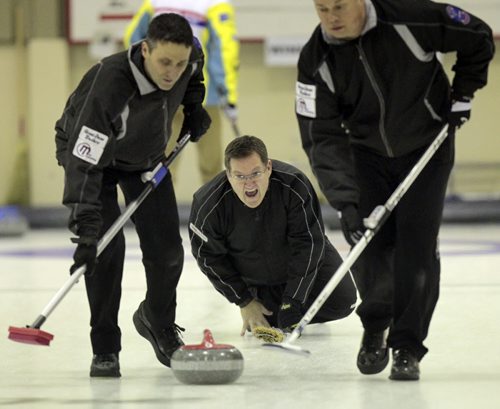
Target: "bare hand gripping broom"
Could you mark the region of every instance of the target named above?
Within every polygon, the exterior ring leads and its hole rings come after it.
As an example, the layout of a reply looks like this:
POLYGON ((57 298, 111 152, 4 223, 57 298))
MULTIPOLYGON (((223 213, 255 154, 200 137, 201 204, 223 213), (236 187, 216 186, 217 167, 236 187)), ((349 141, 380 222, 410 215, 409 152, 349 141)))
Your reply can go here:
POLYGON ((448 134, 448 124, 446 124, 429 147, 415 165, 407 176, 396 189, 384 205, 379 205, 373 210, 368 218, 364 219, 364 223, 366 230, 363 236, 357 244, 353 247, 348 255, 313 303, 290 335, 281 343, 264 343, 263 346, 267 348, 272 348, 281 349, 286 351, 304 355, 309 355, 310 351, 294 344, 306 327, 343 278, 377 232, 388 218, 393 210, 440 146, 448 134))
MULTIPOLYGON (((99 256, 116 235, 122 228, 136 210, 149 194, 154 190, 167 174, 168 168, 176 157, 189 141, 191 137, 189 131, 178 141, 176 146, 163 163, 159 163, 151 172, 144 173, 142 177, 147 186, 137 198, 130 203, 122 214, 113 224, 99 241, 97 247, 97 256, 99 256)), ((54 336, 47 332, 41 330, 40 328, 49 316, 66 295, 86 271, 86 264, 76 270, 54 296, 46 306, 41 313, 31 325, 24 327, 16 327, 10 326, 8 338, 14 341, 22 343, 38 345, 49 345, 54 336)))

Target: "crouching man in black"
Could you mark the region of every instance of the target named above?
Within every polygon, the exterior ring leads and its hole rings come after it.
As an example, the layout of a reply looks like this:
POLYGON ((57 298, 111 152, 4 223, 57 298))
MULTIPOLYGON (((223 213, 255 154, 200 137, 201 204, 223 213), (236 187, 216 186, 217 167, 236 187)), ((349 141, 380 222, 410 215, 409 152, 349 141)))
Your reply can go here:
MULTIPOLYGON (((233 140, 225 149, 225 170, 199 189, 194 195, 190 219, 190 233, 192 252, 200 268, 207 276, 215 288, 231 302, 239 306, 243 322, 241 336, 248 330, 258 335, 254 329, 276 327, 287 333, 294 328, 342 262, 341 257, 325 235, 319 202, 311 183, 303 173, 291 165, 276 160, 270 161, 264 142, 253 136, 243 136, 233 140)), ((356 290, 351 276, 347 274, 313 319, 312 323, 328 322, 348 316, 354 310, 356 299, 356 290)))

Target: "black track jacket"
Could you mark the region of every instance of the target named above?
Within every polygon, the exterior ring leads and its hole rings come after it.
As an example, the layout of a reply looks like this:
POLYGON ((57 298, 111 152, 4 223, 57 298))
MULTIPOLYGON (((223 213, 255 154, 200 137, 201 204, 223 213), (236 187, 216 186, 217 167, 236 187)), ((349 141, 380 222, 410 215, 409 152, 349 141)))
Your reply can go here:
POLYGON ((201 270, 209 279, 215 288, 231 302, 239 305, 251 297, 248 287, 286 284, 284 295, 291 297, 301 302, 305 301, 317 275, 325 268, 330 274, 338 267, 334 255, 335 250, 325 235, 318 199, 308 178, 295 167, 273 159, 273 166, 268 190, 260 207, 250 208, 244 205, 234 192, 224 171, 194 194, 190 218, 190 235, 192 252, 201 270))
POLYGON ((158 88, 147 76, 145 72, 139 44, 133 45, 130 49, 105 58, 89 70, 69 98, 62 116, 56 123, 56 133, 57 161, 65 168, 65 183, 63 203, 71 209, 69 228, 79 236, 97 236, 102 223, 99 211, 101 205, 99 199, 103 169, 107 167, 127 171, 142 171, 151 169, 165 157, 164 151, 171 132, 171 121, 180 104, 202 104, 205 92, 203 81, 203 53, 194 42, 188 67, 171 90, 165 91, 158 88))
POLYGON ((451 5, 423 0, 366 0, 367 22, 361 37, 351 41, 341 41, 326 37, 319 25, 301 52, 298 67, 298 80, 296 86, 296 110, 303 145, 313 170, 325 195, 332 206, 339 209, 350 203, 357 204, 359 195, 352 169, 350 143, 384 157, 398 157, 430 144, 445 123, 450 106, 450 84, 435 52, 457 52, 457 59, 453 69, 455 73, 452 83, 453 95, 473 97, 475 91, 486 84, 488 63, 495 53, 491 30, 483 21, 451 5))

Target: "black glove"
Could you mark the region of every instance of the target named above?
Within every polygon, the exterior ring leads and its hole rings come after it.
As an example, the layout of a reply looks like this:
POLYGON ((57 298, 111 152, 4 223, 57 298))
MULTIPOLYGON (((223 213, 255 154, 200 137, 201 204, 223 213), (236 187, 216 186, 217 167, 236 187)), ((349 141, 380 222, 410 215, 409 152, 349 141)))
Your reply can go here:
POLYGON ((449 114, 448 115, 448 120, 449 126, 456 129, 460 128, 463 124, 469 120, 471 115, 471 105, 472 97, 462 96, 454 97, 452 94, 452 102, 449 114))
POLYGON ((359 214, 357 209, 355 205, 350 204, 342 208, 339 212, 339 214, 342 231, 347 242, 353 247, 362 237, 365 229, 364 228, 362 220, 359 214))
POLYGON ((70 268, 70 274, 72 274, 80 267, 86 264, 86 269, 85 274, 90 277, 93 273, 95 268, 97 255, 97 239, 92 237, 86 237, 84 236, 76 238, 71 238, 71 242, 79 244, 78 245, 73 255, 74 263, 70 268))
POLYGON ((209 115, 200 103, 193 105, 189 105, 185 106, 184 111, 184 119, 180 135, 178 140, 181 138, 189 131, 191 132, 191 136, 190 141, 197 142, 206 132, 209 128, 211 124, 211 119, 209 115))
POLYGON ((285 332, 292 332, 302 318, 301 304, 300 302, 289 297, 283 297, 282 303, 279 310, 277 318, 278 322, 278 327, 285 332))

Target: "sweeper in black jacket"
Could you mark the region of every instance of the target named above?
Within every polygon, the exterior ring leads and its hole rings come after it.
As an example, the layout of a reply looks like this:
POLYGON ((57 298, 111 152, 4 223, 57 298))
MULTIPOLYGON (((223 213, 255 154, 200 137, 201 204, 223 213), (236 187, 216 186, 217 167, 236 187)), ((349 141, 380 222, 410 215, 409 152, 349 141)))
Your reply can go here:
MULTIPOLYGON (((268 158, 267 150, 261 139, 251 136, 244 136, 235 139, 225 148, 225 171, 203 186, 194 195, 190 219, 190 233, 192 252, 201 270, 208 277, 215 288, 232 303, 240 306, 243 322, 242 335, 248 330, 253 332, 258 327, 277 327, 285 331, 291 331, 343 261, 325 234, 319 202, 310 182, 302 172, 288 164, 268 158)), ((356 298, 355 288, 350 274, 345 277, 320 310, 312 322, 325 322, 345 317, 353 311, 356 298)))
MULTIPOLYGON (((184 106, 185 120, 182 134, 190 129, 192 142, 198 140, 208 129, 210 118, 202 106, 205 90, 203 83, 203 53, 186 19, 176 14, 164 14, 152 20, 145 40, 132 46, 129 50, 105 58, 87 72, 74 92, 69 98, 63 114, 56 126, 57 159, 65 170, 65 185, 63 203, 71 209, 69 227, 77 235, 72 272, 86 263, 85 281, 91 312, 91 338, 93 354, 90 376, 119 377, 120 373, 118 354, 121 349, 121 333, 118 323, 125 245, 123 233, 119 232, 96 261, 97 241, 121 214, 117 199, 117 184, 122 189, 127 204, 137 198, 145 188, 140 176, 165 159, 165 148, 170 137, 172 119, 180 104, 184 106)), ((184 254, 179 231, 179 218, 171 178, 169 173, 132 216, 140 241, 147 282, 147 294, 132 319, 138 332, 150 341, 158 359, 168 367, 172 353, 182 344, 175 321, 177 284, 182 270, 184 254)))
POLYGON ((352 246, 359 240, 364 230, 362 219, 386 201, 446 123, 450 125, 448 137, 394 211, 391 217, 362 254, 353 269, 362 300, 357 310, 365 330, 357 361, 358 368, 364 375, 381 372, 388 364, 388 346, 393 349, 392 379, 419 379, 419 362, 428 350, 423 344, 438 297, 440 270, 438 236, 448 178, 453 165, 455 130, 468 120, 475 91, 486 84, 488 65, 494 53, 494 45, 490 28, 481 20, 455 6, 424 0, 313 0, 321 23, 301 51, 296 88, 296 109, 303 145, 322 190, 331 205, 339 211, 344 236, 352 246), (456 52, 455 73, 451 85, 437 57, 437 53, 456 52))

